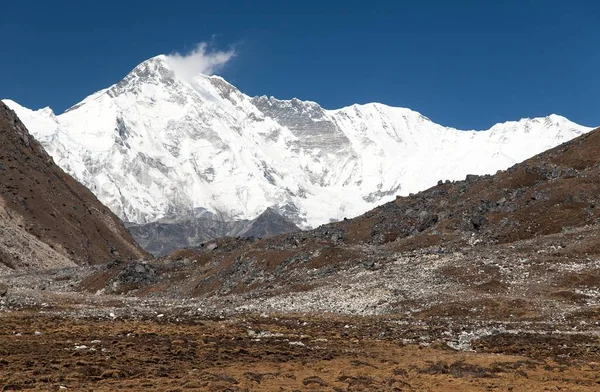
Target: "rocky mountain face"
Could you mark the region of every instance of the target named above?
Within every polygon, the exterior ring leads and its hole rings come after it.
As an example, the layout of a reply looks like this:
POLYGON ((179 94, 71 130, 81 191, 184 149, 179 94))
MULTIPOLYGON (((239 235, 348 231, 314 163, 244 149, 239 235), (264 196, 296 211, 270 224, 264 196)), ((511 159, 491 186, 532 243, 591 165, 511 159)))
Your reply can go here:
POLYGON ((255 219, 251 221, 251 223, 247 230, 242 233, 242 236, 248 237, 265 238, 277 235, 299 231, 299 228, 291 222, 283 217, 279 212, 271 208, 267 208, 264 212, 255 219))
POLYGON ((15 110, 58 164, 91 190, 106 205, 123 220, 143 224, 174 216, 184 219, 194 210, 224 211, 235 220, 252 220, 271 207, 303 229, 358 215, 397 196, 417 192, 444 180, 463 180, 466 174, 489 174, 505 168, 591 130, 556 115, 499 124, 485 131, 462 131, 438 125, 415 111, 378 104, 355 105, 337 110, 326 110, 314 102, 247 96, 220 77, 199 75, 191 79, 175 72, 168 56, 158 56, 142 63, 120 82, 88 97, 57 117, 49 108, 32 111, 10 101, 4 101, 15 110))
POLYGON ((163 218, 156 222, 143 224, 127 223, 128 229, 136 241, 146 250, 156 256, 163 256, 180 249, 203 246, 205 242, 218 238, 227 237, 251 237, 264 238, 280 234, 294 232, 300 230, 297 226, 273 209, 269 208, 253 220, 233 220, 222 211, 213 213, 205 209, 199 209, 193 212, 192 216, 184 218, 180 217, 163 218))
POLYGON ((59 168, 38 142, 33 138, 14 112, 0 102, 0 199, 0 271, 35 269, 104 263, 117 259, 132 260, 148 256, 134 241, 117 217, 107 208, 101 204, 91 192, 59 168))

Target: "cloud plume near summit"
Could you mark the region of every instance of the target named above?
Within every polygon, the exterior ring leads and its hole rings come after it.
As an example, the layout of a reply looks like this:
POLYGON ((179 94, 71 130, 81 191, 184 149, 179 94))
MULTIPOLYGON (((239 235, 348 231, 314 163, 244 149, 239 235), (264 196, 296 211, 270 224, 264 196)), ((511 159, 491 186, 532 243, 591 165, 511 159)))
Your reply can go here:
POLYGON ((223 68, 236 54, 235 50, 231 49, 227 51, 214 50, 208 43, 200 42, 194 49, 187 53, 174 53, 167 56, 171 68, 181 79, 188 80, 199 74, 211 75, 223 68))

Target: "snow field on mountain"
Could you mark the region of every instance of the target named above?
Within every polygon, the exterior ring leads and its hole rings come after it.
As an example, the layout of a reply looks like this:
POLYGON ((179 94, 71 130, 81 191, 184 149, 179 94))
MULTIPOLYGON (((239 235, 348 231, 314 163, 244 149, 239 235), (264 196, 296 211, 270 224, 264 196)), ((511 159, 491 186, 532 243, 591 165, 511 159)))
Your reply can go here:
POLYGON ((356 216, 396 196, 420 191, 436 184, 438 180, 459 180, 470 174, 493 173, 591 130, 557 115, 498 124, 485 131, 463 131, 438 125, 415 111, 378 104, 355 105, 335 110, 325 110, 313 102, 247 96, 218 76, 177 77, 166 56, 157 56, 139 65, 120 82, 92 95, 57 117, 48 107, 34 112, 9 100, 5 100, 60 166, 94 192, 100 200, 124 220, 141 223, 155 221, 166 216, 188 216, 194 208, 202 207, 225 214, 228 218, 253 219, 272 205, 301 227, 313 227, 327 222, 356 216))

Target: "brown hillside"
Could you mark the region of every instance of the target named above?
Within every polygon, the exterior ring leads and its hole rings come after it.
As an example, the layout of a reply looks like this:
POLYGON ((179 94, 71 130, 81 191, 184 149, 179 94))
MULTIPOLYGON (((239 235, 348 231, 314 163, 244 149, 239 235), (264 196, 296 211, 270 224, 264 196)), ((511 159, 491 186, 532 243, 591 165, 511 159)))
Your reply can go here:
POLYGON ((72 265, 105 263, 118 258, 125 260, 148 256, 133 240, 118 218, 102 205, 90 191, 60 169, 37 141, 33 139, 14 112, 0 102, 0 199, 0 269, 29 269, 72 265))

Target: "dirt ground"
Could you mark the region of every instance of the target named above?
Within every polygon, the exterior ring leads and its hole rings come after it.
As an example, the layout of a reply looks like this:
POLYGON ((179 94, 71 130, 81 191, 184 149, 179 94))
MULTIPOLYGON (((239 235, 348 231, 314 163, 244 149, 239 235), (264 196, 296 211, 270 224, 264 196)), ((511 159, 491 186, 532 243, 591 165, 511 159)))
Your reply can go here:
POLYGON ((550 337, 503 336, 474 343, 477 352, 456 351, 440 344, 423 345, 407 343, 388 326, 376 319, 296 316, 256 316, 186 320, 157 315, 154 319, 139 320, 115 319, 83 319, 37 309, 0 313, 0 390, 91 391, 134 390, 141 391, 492 391, 600 391, 600 341, 563 335, 554 339, 550 337))

